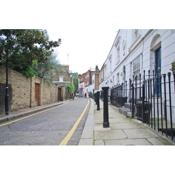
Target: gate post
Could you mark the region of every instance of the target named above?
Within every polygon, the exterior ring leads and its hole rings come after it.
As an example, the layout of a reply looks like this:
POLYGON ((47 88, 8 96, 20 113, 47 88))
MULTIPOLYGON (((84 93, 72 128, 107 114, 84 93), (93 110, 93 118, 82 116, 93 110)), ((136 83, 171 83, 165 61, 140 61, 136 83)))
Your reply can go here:
POLYGON ((109 120, 108 105, 108 91, 109 87, 102 87, 103 93, 103 99, 104 97, 103 102, 103 128, 109 128, 109 120))

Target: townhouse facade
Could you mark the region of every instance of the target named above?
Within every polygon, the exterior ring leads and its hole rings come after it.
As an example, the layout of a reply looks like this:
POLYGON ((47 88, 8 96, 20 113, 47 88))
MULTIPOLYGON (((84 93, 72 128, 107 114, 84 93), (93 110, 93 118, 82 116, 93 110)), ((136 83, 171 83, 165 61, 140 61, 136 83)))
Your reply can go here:
MULTIPOLYGON (((135 110, 139 105, 136 100, 141 100, 143 105, 147 104, 149 111, 150 116, 149 123, 151 122, 159 128, 162 124, 162 131, 166 125, 166 132, 168 132, 168 128, 171 127, 171 134, 175 123, 175 55, 175 30, 167 29, 122 29, 118 31, 118 32, 107 57, 104 63, 101 68, 100 73, 100 90, 105 86, 109 86, 109 95, 115 102, 117 98, 113 98, 114 90, 120 87, 120 91, 122 91, 122 88, 125 89, 124 96, 126 100, 125 104, 130 102, 131 112, 138 115, 139 109, 135 110), (124 87, 123 85, 127 85, 124 87)), ((124 94, 116 94, 121 96, 124 94)), ((122 100, 119 97, 118 100, 122 100)), ((143 108, 140 110, 143 111, 143 108)))
POLYGON ((124 30, 119 30, 108 55, 100 71, 100 88, 103 86, 108 86, 111 88, 126 81, 126 80, 133 79, 133 76, 138 75, 139 73, 143 74, 143 71, 147 72, 154 70, 162 74, 166 73, 171 70, 172 63, 175 61, 175 30, 163 29, 154 30, 152 29, 122 29, 124 30))

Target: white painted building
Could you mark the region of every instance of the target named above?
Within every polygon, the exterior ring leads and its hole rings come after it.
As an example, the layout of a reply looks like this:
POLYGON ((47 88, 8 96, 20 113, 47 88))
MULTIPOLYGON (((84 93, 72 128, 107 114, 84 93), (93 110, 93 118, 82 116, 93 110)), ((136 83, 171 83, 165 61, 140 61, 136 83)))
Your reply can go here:
POLYGON ((121 83, 126 80, 132 79, 133 75, 136 75, 143 72, 144 69, 147 73, 148 70, 153 70, 155 66, 155 53, 159 47, 161 50, 161 55, 160 64, 161 64, 160 68, 161 74, 166 73, 171 70, 171 64, 175 59, 175 30, 154 30, 148 29, 134 30, 124 29, 119 31, 115 39, 107 58, 104 63, 101 70, 101 78, 102 80, 100 86, 107 86, 112 87, 116 85, 121 83))
POLYGON ((171 64, 175 59, 175 30, 152 30, 148 29, 134 30, 124 29, 119 31, 115 39, 107 58, 104 63, 101 69, 101 82, 100 86, 109 86, 110 88, 125 81, 133 78, 133 76, 143 72, 144 69, 146 71, 155 69, 155 53, 157 49, 161 48, 161 53, 160 64, 161 64, 160 69, 161 74, 166 73, 171 70, 171 64))
MULTIPOLYGON (((129 82, 129 79, 133 80, 133 76, 139 75, 141 72, 142 76, 145 69, 146 75, 148 75, 148 70, 153 71, 158 74, 166 74, 171 71, 171 65, 175 60, 175 30, 165 29, 122 29, 119 30, 110 50, 108 55, 100 71, 100 78, 101 82, 100 84, 100 88, 104 86, 109 86, 111 90, 111 88, 126 81, 129 82)), ((174 87, 172 87, 172 98, 173 100, 172 102, 175 106, 174 95, 174 87)), ((173 115, 175 121, 175 110, 173 106, 173 115)))

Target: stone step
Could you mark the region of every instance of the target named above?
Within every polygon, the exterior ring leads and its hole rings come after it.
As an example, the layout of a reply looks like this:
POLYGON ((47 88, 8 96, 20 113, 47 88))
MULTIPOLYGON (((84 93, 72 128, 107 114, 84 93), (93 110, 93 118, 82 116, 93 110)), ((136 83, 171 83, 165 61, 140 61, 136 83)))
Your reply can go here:
POLYGON ((127 108, 123 106, 124 107, 119 108, 118 110, 119 112, 127 117, 131 117, 132 115, 131 110, 130 112, 130 108, 127 108))
POLYGON ((126 108, 130 108, 130 103, 125 103, 124 106, 126 108))

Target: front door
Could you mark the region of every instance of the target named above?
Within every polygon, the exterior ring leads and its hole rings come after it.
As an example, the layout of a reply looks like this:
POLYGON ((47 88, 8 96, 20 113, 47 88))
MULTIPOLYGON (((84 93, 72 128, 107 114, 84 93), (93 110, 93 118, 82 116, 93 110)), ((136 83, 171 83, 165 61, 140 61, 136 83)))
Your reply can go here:
POLYGON ((160 75, 161 77, 161 47, 159 47, 159 48, 155 50, 155 95, 160 96, 161 91, 160 87, 161 89, 160 75))
POLYGON ((35 83, 35 99, 38 107, 39 105, 40 107, 40 84, 39 83, 35 83))
POLYGON ((58 90, 58 101, 62 101, 62 94, 61 87, 59 87, 58 90))

